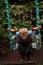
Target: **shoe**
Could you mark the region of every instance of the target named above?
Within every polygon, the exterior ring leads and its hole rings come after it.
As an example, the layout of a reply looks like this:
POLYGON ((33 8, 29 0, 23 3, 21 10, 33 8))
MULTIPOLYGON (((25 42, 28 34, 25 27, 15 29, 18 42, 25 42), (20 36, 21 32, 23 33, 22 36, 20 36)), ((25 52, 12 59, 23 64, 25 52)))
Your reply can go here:
POLYGON ((30 63, 31 63, 31 60, 27 61, 30 63))
POLYGON ((24 60, 22 59, 19 61, 24 62, 24 60))

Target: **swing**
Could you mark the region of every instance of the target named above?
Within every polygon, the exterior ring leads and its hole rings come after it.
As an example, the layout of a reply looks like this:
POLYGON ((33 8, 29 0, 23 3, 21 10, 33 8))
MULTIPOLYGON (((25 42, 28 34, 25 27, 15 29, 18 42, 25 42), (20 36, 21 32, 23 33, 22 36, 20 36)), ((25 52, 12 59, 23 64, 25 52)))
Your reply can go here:
MULTIPOLYGON (((11 28, 10 18, 9 9, 8 4, 8 0, 5 0, 6 7, 6 11, 8 20, 8 27, 11 28)), ((15 50, 15 45, 12 40, 12 32, 9 32, 10 42, 10 48, 11 50, 15 50)))
MULTIPOLYGON (((8 27, 10 28, 11 27, 10 20, 9 9, 8 4, 8 0, 5 0, 6 6, 6 10, 8 21, 8 27)), ((39 16, 39 11, 38 4, 38 0, 35 1, 36 7, 36 13, 37 25, 41 24, 40 23, 39 16)), ((40 30, 38 28, 38 36, 37 34, 38 38, 36 41, 37 48, 38 50, 41 46, 41 39, 40 30)), ((12 32, 9 32, 10 39, 10 43, 11 51, 12 49, 15 50, 16 48, 16 44, 13 43, 12 38, 12 32)))
MULTIPOLYGON (((37 26, 41 24, 40 23, 39 12, 38 0, 35 0, 36 10, 36 17, 37 23, 36 21, 37 25, 37 26)), ((41 46, 41 38, 40 29, 38 29, 38 34, 36 38, 37 49, 39 49, 41 46)))
MULTIPOLYGON (((40 29, 37 30, 38 33, 37 36, 35 30, 33 33, 34 39, 34 43, 32 43, 32 47, 35 49, 39 50, 41 46, 41 40, 40 29)), ((36 22, 37 26, 41 24, 40 23, 39 12, 38 1, 39 0, 35 0, 36 12, 36 19, 37 21, 36 22)))

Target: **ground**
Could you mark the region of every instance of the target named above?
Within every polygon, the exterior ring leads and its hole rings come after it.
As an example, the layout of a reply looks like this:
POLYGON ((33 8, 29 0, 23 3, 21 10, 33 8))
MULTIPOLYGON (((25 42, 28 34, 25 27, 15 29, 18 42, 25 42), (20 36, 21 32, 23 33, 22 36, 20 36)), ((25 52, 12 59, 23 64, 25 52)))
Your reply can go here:
MULTIPOLYGON (((6 56, 0 57, 0 63, 5 63, 5 64, 24 64, 25 65, 27 62, 26 62, 26 59, 25 62, 21 63, 20 60, 21 58, 19 54, 19 51, 16 50, 15 51, 10 50, 10 52, 6 56), (24 63, 25 63, 25 64, 24 63)), ((42 47, 40 48, 40 50, 37 51, 35 51, 31 54, 31 63, 43 63, 43 44, 42 44, 42 47)))

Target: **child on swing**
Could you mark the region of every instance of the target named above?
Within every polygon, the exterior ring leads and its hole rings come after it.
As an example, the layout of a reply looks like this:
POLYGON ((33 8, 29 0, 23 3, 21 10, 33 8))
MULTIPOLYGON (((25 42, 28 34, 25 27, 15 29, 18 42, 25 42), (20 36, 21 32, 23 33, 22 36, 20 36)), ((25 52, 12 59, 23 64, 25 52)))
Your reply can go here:
POLYGON ((21 56, 21 61, 24 61, 25 59, 25 55, 27 57, 27 61, 30 62, 30 56, 32 48, 31 42, 32 44, 32 38, 31 37, 32 31, 36 30, 41 28, 41 26, 37 26, 39 27, 35 27, 28 31, 28 29, 24 27, 19 29, 19 31, 13 30, 15 29, 7 28, 8 31, 12 31, 12 32, 16 33, 17 42, 18 44, 18 48, 20 52, 21 56))

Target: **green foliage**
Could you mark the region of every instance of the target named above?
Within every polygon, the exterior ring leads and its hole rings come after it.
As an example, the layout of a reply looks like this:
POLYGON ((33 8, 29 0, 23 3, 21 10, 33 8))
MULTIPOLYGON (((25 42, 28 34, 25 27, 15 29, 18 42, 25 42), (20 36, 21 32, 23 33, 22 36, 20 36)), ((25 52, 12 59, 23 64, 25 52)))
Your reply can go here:
MULTIPOLYGON (((32 23, 30 16, 31 17, 30 14, 32 13, 30 11, 35 9, 35 4, 34 1, 32 1, 27 4, 27 3, 26 4, 19 4, 17 5, 17 3, 14 3, 14 5, 9 4, 9 10, 10 10, 10 20, 11 20, 11 25, 12 25, 12 28, 15 28, 15 25, 17 29, 21 28, 21 27, 27 27, 29 29, 31 28, 31 23, 32 23)), ((0 37, 5 40, 6 37, 6 39, 9 38, 8 33, 6 29, 7 29, 8 26, 8 23, 7 23, 6 8, 5 8, 5 0, 0 0, 0 37)), ((39 10, 41 12, 43 11, 43 1, 39 3, 39 7, 40 9, 39 10)), ((35 18, 35 16, 32 16, 32 20, 37 18, 35 18)), ((42 13, 41 16, 42 16, 42 13)), ((3 41, 1 43, 2 43, 3 41)), ((34 12, 33 12, 34 13, 34 12)), ((33 14, 34 15, 34 14, 33 14)), ((5 41, 4 41, 5 42, 5 41)))
MULTIPOLYGON (((9 10, 10 10, 10 20, 11 20, 11 26, 12 26, 12 28, 17 29, 18 30, 19 28, 21 28, 21 27, 25 27, 29 29, 31 28, 31 23, 33 22, 31 20, 36 20, 36 18, 34 12, 32 12, 33 14, 32 14, 32 19, 31 19, 31 16, 30 15, 31 15, 31 11, 33 11, 35 9, 35 3, 34 0, 31 0, 31 3, 30 0, 29 0, 29 2, 26 3, 26 0, 23 0, 23 3, 20 4, 20 3, 19 4, 15 3, 12 5, 9 3, 9 10), (27 3, 29 3, 27 4, 27 3), (25 3, 24 2, 25 2, 25 3), (23 3, 24 3, 24 4, 23 3)), ((3 55, 6 55, 9 51, 8 49, 5 48, 5 46, 3 46, 6 43, 6 44, 9 43, 9 35, 7 31, 7 28, 8 28, 8 23, 7 24, 6 7, 5 7, 5 0, 0 0, 0 39, 2 39, 0 40, 0 46, 1 46, 1 53, 3 57, 3 55), (3 47, 4 47, 4 50, 3 47)), ((41 15, 40 16, 41 18, 43 18, 43 14, 42 13, 43 12, 43 1, 42 1, 39 3, 39 12, 41 12, 41 15)), ((21 0, 19 0, 20 2, 21 0)), ((38 65, 40 65, 39 63, 38 65)), ((13 1, 13 0, 12 0, 13 1)))

